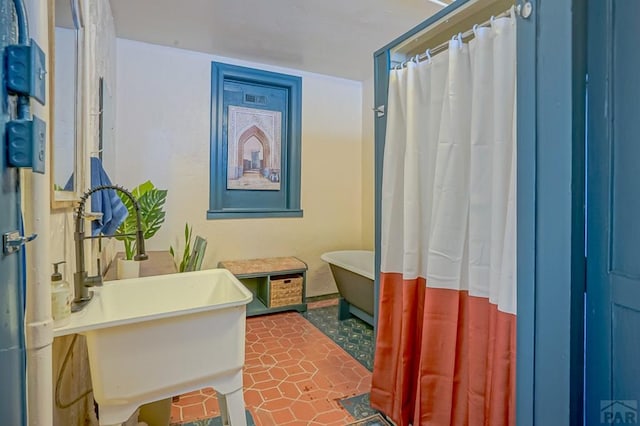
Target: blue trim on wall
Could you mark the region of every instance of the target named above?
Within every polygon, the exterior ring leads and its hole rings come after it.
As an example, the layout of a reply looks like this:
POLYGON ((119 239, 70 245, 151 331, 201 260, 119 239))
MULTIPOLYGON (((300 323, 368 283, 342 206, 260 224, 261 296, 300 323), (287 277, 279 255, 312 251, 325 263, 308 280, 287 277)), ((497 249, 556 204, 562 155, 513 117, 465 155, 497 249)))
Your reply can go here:
POLYGON ((210 201, 206 219, 254 218, 271 217, 303 217, 303 212, 300 207, 301 171, 302 78, 294 76, 250 68, 216 62, 212 62, 211 106, 210 185, 210 201), (258 91, 271 89, 284 91, 286 105, 283 114, 281 172, 281 188, 277 191, 264 191, 226 190, 226 141, 224 137, 226 118, 224 92, 225 83, 237 83, 256 87, 258 91))

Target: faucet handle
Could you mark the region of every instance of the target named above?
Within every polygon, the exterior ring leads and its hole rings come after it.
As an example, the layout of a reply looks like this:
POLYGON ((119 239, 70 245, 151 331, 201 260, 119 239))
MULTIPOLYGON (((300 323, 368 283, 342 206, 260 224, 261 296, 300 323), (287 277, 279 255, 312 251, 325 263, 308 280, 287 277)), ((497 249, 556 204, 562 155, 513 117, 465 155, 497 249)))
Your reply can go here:
POLYGON ((103 285, 103 279, 101 275, 96 275, 94 276, 87 276, 85 279, 84 283, 86 287, 99 287, 103 285))
MULTIPOLYGON (((81 217, 85 219, 90 221, 102 219, 102 218, 104 214, 101 212, 97 212, 87 211, 83 209, 81 214, 83 215, 81 217)), ((74 217, 77 218, 79 213, 77 209, 75 209, 74 212, 74 217)))

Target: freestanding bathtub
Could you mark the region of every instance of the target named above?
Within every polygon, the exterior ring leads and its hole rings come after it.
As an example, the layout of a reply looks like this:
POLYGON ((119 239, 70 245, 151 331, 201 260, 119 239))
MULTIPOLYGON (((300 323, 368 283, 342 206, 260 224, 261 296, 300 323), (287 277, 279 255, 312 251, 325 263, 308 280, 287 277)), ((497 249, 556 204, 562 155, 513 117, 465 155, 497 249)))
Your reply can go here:
POLYGON ((339 319, 343 320, 353 315, 373 326, 374 296, 374 252, 362 250, 345 250, 325 253, 321 255, 321 259, 329 264, 339 292, 341 297, 339 304, 339 319))

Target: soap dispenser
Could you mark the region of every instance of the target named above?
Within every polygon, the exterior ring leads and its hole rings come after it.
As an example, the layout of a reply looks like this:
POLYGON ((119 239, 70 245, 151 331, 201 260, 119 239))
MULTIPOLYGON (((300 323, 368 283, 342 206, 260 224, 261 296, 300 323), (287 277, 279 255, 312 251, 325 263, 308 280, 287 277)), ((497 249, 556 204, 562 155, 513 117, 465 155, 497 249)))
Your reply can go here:
POLYGON ((51 292, 52 314, 54 322, 53 326, 56 328, 64 326, 70 322, 71 306, 71 293, 69 283, 64 280, 58 269, 60 264, 66 263, 62 261, 53 264, 54 272, 51 276, 51 292))

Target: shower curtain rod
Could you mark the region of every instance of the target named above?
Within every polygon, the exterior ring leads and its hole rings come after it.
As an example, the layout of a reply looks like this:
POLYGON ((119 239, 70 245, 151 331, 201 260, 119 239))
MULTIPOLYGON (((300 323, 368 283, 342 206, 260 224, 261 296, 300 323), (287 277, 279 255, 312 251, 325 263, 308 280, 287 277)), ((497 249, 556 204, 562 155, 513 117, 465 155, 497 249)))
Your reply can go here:
MULTIPOLYGON (((446 50, 449 45, 449 40, 438 45, 433 48, 427 49, 424 53, 416 55, 407 60, 406 60, 391 69, 398 69, 406 66, 409 61, 420 62, 424 60, 429 59, 439 53, 446 50)), ((461 34, 462 39, 468 38, 474 34, 477 28, 484 27, 492 22, 492 20, 504 17, 510 16, 513 10, 514 14, 518 13, 514 5, 511 8, 497 15, 492 16, 491 18, 480 24, 476 24, 473 28, 465 32, 454 35, 454 38, 458 38, 461 34)))

